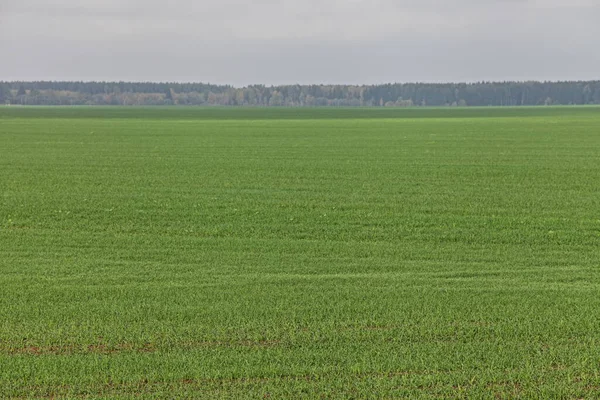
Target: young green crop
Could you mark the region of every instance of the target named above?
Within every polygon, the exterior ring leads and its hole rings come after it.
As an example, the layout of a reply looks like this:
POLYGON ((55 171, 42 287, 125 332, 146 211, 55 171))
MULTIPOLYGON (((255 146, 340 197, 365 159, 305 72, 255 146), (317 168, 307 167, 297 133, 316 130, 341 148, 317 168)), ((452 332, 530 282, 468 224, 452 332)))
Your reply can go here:
POLYGON ((0 397, 133 398, 315 398, 440 398, 594 398, 600 390, 600 283, 599 108, 548 108, 544 109, 309 110, 269 109, 0 108, 0 397))

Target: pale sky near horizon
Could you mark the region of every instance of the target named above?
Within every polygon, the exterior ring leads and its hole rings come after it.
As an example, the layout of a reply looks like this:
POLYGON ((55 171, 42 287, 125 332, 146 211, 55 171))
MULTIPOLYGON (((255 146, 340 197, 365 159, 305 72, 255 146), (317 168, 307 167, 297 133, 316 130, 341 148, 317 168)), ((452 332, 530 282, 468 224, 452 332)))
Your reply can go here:
POLYGON ((236 85, 259 84, 329 83, 366 84, 389 82, 433 82, 495 80, 577 80, 600 79, 600 0, 253 0, 0 0, 0 80, 83 80, 188 81, 236 85))

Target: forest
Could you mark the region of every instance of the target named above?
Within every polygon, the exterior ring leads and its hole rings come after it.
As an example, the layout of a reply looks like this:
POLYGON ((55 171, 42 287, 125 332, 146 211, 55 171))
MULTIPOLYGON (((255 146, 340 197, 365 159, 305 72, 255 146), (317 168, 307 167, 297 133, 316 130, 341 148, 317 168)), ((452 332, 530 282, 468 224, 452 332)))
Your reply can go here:
POLYGON ((87 105, 162 106, 167 105, 200 106, 311 107, 329 106, 334 107, 406 107, 431 106, 515 106, 600 104, 600 81, 524 82, 431 83, 395 83, 375 85, 290 85, 276 86, 254 85, 238 88, 228 85, 218 85, 203 83, 106 82, 35 81, 29 82, 21 81, 5 82, 0 80, 0 105, 87 105))

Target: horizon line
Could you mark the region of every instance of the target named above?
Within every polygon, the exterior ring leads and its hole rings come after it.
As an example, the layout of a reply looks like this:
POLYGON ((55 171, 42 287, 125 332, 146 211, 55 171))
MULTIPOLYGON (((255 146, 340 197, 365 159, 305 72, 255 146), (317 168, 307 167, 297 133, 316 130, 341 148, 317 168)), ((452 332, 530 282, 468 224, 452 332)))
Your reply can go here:
POLYGON ((155 84, 164 85, 168 84, 179 85, 204 85, 240 89, 254 87, 271 87, 312 86, 333 86, 356 87, 369 87, 389 85, 466 85, 489 84, 501 84, 514 83, 518 84, 531 83, 539 83, 543 84, 554 83, 596 83, 600 82, 600 77, 596 79, 548 80, 489 80, 467 81, 418 81, 367 83, 360 84, 352 83, 299 83, 271 84, 257 83, 245 85, 226 84, 197 81, 176 81, 128 80, 0 80, 0 84, 20 84, 43 83, 78 83, 89 84, 94 83, 117 84, 123 83, 134 84, 155 84))

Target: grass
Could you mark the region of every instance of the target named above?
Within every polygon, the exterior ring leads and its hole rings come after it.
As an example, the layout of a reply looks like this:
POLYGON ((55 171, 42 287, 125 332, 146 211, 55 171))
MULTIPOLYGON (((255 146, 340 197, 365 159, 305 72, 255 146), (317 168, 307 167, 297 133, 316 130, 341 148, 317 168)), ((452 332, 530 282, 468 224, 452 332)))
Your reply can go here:
POLYGON ((331 107, 309 108, 280 108, 242 107, 234 109, 230 107, 132 107, 89 106, 57 107, 48 106, 32 107, 13 106, 0 107, 0 118, 13 118, 88 119, 92 118, 115 119, 168 120, 289 120, 354 119, 371 119, 459 118, 522 117, 553 117, 596 116, 600 111, 598 106, 513 107, 500 107, 428 108, 424 107, 406 108, 351 108, 347 107, 335 108, 331 107))
POLYGON ((0 397, 35 398, 379 398, 383 397, 454 398, 595 398, 600 390, 600 197, 597 190, 600 179, 600 108, 588 107, 430 110, 38 108, 0 107, 0 397))

